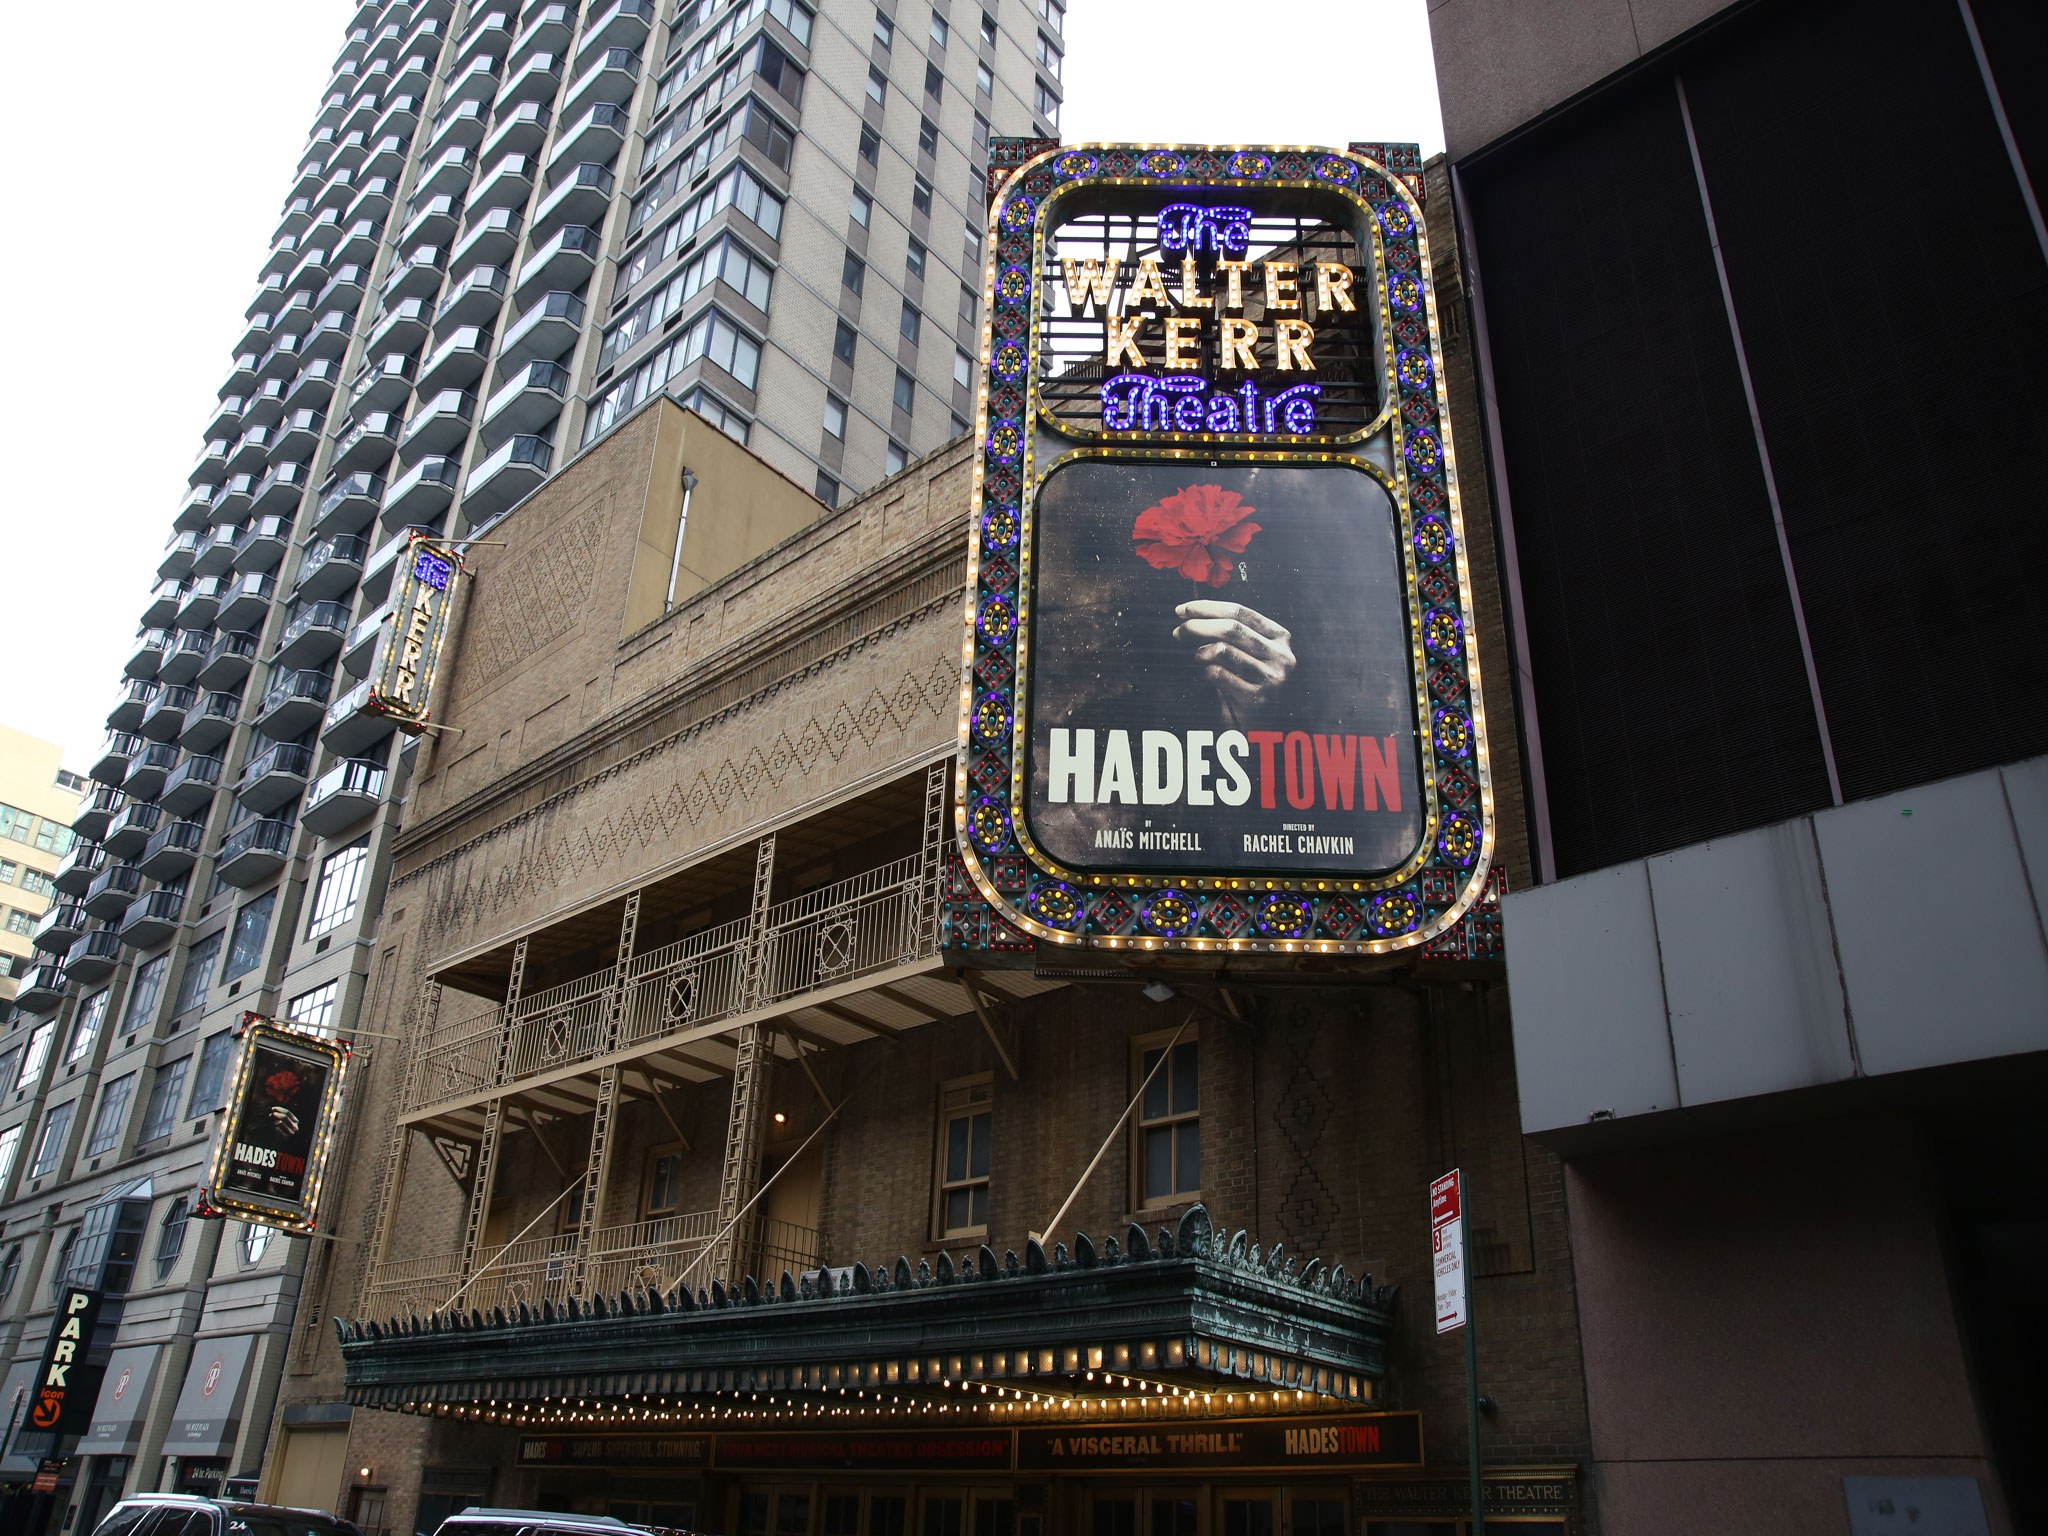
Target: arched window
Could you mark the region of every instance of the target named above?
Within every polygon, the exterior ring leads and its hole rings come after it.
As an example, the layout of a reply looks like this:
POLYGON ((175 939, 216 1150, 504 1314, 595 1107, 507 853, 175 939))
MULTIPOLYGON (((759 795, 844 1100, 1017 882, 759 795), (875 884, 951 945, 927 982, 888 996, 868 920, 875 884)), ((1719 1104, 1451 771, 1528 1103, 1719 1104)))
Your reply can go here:
POLYGON ((168 1278, 181 1253, 190 1211, 188 1198, 180 1196, 167 1209, 160 1225, 159 1238, 155 1258, 157 1278, 159 1282, 168 1278))

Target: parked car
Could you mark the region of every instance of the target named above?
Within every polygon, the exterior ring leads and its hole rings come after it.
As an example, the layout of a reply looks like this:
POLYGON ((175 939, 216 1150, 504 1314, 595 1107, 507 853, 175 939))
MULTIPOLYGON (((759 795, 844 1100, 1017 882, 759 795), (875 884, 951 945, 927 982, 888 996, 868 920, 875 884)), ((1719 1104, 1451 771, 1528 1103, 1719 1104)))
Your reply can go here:
POLYGON ((91 1536, 364 1536, 355 1523, 327 1512, 200 1496, 152 1493, 135 1495, 118 1502, 93 1531, 91 1536))
POLYGON ((680 1528, 630 1524, 612 1517, 537 1510, 473 1507, 447 1517, 435 1532, 435 1536, 693 1536, 680 1528))

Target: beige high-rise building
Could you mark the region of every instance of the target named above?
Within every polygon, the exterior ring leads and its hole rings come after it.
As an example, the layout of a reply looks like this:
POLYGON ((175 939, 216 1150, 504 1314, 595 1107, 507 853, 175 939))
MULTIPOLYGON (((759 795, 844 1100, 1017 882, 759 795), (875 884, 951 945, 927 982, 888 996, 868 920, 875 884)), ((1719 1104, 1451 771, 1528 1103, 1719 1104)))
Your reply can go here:
POLYGON ((70 826, 87 782, 61 766, 62 747, 0 724, 0 1021, 12 1016, 18 973, 30 964, 46 915, 61 923, 70 914, 50 912, 55 889, 51 880, 74 842, 70 826))

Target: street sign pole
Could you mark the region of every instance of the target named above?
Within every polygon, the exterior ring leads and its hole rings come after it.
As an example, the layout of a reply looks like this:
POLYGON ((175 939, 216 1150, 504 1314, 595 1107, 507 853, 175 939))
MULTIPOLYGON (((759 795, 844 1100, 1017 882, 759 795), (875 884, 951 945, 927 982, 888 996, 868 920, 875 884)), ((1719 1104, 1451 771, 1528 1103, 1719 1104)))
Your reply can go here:
POLYGON ((1480 1452, 1480 1414, 1476 1356, 1476 1335, 1469 1254, 1469 1225, 1461 1216, 1459 1227, 1460 1257, 1466 1280, 1464 1336, 1468 1387, 1468 1455, 1470 1470, 1471 1536, 1484 1536, 1483 1494, 1480 1452))
POLYGON ((1464 1215, 1465 1189, 1461 1170, 1455 1169, 1433 1181, 1429 1189, 1437 1329, 1439 1335, 1461 1328, 1464 1333, 1468 1394, 1468 1446, 1472 1536, 1483 1536, 1484 1520, 1480 1449, 1479 1395, 1467 1222, 1464 1215))

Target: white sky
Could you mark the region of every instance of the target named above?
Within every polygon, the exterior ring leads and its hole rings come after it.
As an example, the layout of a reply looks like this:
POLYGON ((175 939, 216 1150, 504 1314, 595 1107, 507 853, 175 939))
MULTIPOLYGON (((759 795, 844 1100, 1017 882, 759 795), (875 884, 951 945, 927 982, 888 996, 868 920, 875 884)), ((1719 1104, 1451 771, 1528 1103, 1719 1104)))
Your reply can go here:
MULTIPOLYGON (((52 1, 13 12, 0 62, 0 141, 10 145, 0 271, 11 357, 0 373, 0 453, 11 469, 0 495, 0 721, 64 746, 67 765, 82 771, 97 754, 131 641, 265 254, 352 5, 346 0, 120 0, 95 8, 52 1)), ((1182 0, 1167 23, 1136 0, 1071 0, 1066 29, 1064 139, 1343 144, 1352 140, 1417 140, 1431 154, 1443 144, 1423 0, 1323 0, 1265 39, 1247 37, 1244 4, 1182 0)))

